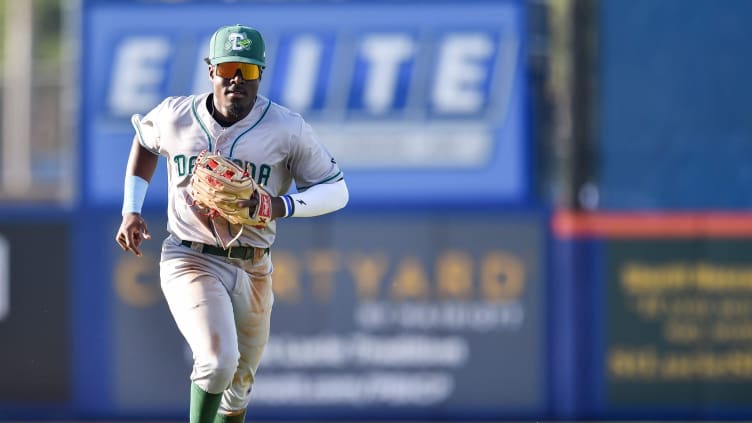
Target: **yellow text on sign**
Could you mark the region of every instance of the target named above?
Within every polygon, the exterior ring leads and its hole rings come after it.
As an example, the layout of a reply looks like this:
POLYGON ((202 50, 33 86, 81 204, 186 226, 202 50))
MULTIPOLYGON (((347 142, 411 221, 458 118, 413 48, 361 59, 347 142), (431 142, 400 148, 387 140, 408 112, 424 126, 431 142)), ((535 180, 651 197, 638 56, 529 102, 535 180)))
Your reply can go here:
POLYGON ((522 260, 513 253, 497 250, 488 251, 476 257, 460 250, 447 250, 428 260, 424 260, 414 255, 391 257, 381 251, 345 253, 333 250, 314 250, 299 255, 281 249, 273 252, 275 300, 294 304, 305 298, 312 298, 320 302, 327 302, 332 300, 336 277, 344 271, 343 279, 352 283, 358 299, 362 301, 388 299, 397 301, 420 300, 481 300, 501 303, 515 301, 522 295, 526 281, 526 272, 522 260))
MULTIPOLYGON (((274 250, 272 255, 274 264, 273 285, 276 301, 296 303, 313 299, 323 303, 331 301, 337 288, 335 280, 341 273, 342 279, 352 284, 359 301, 380 300, 409 301, 414 300, 478 300, 499 303, 517 301, 523 293, 526 283, 526 269, 521 259, 513 253, 499 250, 491 250, 477 256, 458 250, 446 250, 427 260, 411 255, 392 258, 382 252, 358 252, 348 253, 332 250, 312 250, 299 255, 285 250, 274 250)), ((140 258, 123 254, 116 264, 114 271, 114 285, 117 295, 124 303, 136 307, 148 307, 154 305, 160 298, 158 260, 146 254, 140 258)))

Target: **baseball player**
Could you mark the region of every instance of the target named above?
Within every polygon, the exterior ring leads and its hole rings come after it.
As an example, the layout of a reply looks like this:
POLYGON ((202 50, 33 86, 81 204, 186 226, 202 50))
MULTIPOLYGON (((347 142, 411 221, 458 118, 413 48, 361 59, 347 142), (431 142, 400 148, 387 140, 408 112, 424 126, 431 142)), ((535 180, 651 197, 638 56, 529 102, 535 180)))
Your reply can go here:
MULTIPOLYGON (((275 238, 277 220, 290 217, 310 217, 333 212, 345 206, 349 196, 341 169, 302 117, 258 94, 265 63, 265 46, 260 32, 247 26, 235 25, 218 28, 209 41, 208 74, 213 88, 211 92, 190 96, 168 97, 144 116, 134 115, 132 122, 135 132, 125 175, 122 220, 115 239, 122 249, 141 257, 140 244, 151 237, 141 213, 142 205, 160 155, 166 158, 168 177, 168 237, 163 241, 160 263, 161 287, 174 320, 193 352, 191 380, 190 422, 240 422, 244 420, 257 368, 269 336, 271 311, 273 302, 271 248, 275 238), (219 153, 241 166, 271 197, 271 221, 264 226, 237 225, 208 214, 191 199, 191 180, 198 155, 205 151, 219 153), (298 193, 287 194, 294 180, 298 193)), ((237 202, 238 207, 254 210, 260 202, 256 195, 237 202)))

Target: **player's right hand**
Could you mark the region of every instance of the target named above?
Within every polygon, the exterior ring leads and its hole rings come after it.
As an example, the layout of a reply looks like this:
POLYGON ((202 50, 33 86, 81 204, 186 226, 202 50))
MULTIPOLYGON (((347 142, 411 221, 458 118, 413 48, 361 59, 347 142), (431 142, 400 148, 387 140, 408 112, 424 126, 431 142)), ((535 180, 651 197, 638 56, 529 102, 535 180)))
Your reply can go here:
POLYGON ((130 251, 140 257, 142 254, 139 249, 142 241, 151 238, 145 221, 139 213, 129 213, 123 216, 123 219, 115 239, 124 251, 130 251))

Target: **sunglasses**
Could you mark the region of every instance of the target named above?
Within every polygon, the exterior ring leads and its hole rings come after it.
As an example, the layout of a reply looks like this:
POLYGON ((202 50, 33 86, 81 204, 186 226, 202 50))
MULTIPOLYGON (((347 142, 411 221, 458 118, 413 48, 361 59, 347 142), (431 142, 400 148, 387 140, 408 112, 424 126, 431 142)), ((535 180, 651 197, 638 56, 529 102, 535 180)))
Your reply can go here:
POLYGON ((221 77, 227 79, 232 79, 238 70, 240 70, 242 78, 246 80, 255 80, 260 78, 260 68, 257 64, 252 64, 236 62, 226 62, 215 65, 215 73, 221 77))

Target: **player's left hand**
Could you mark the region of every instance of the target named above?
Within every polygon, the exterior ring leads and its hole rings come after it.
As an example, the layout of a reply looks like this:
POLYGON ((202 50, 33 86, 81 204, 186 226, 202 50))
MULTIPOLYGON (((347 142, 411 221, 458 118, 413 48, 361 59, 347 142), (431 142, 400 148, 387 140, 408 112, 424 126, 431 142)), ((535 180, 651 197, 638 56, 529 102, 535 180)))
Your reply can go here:
MULTIPOLYGON (((272 210, 271 217, 272 220, 284 216, 284 207, 283 200, 279 197, 271 197, 272 210)), ((236 203, 237 207, 242 208, 248 208, 251 210, 255 210, 258 204, 258 198, 255 192, 251 199, 241 200, 236 203)))
POLYGON ((141 215, 137 213, 129 213, 124 216, 115 238, 116 241, 124 251, 131 251, 137 256, 143 256, 139 248, 143 240, 146 240, 151 238, 148 228, 145 221, 141 215))

